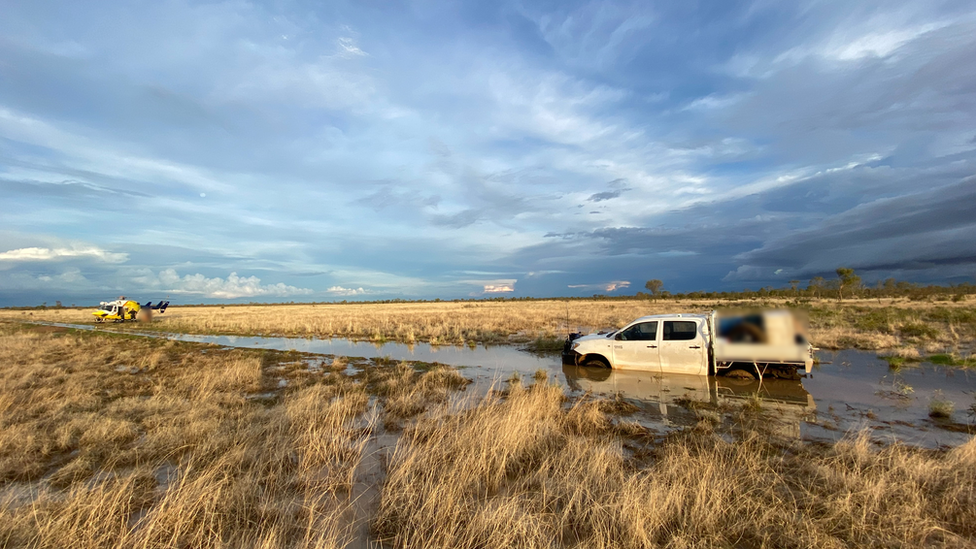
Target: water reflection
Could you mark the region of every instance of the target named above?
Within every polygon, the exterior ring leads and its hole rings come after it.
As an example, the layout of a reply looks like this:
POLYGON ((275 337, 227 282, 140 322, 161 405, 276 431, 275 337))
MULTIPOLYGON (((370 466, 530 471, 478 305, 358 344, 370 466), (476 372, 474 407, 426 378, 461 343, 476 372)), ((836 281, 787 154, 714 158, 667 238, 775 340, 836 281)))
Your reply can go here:
POLYGON ((815 420, 816 405, 813 397, 798 380, 752 380, 722 377, 674 374, 661 374, 564 365, 562 371, 570 390, 577 393, 588 392, 605 396, 618 395, 637 405, 649 419, 667 425, 683 425, 698 421, 704 414, 701 410, 708 410, 714 418, 719 412, 737 409, 746 406, 756 406, 776 421, 775 430, 786 436, 799 437, 801 433, 801 422, 815 420))

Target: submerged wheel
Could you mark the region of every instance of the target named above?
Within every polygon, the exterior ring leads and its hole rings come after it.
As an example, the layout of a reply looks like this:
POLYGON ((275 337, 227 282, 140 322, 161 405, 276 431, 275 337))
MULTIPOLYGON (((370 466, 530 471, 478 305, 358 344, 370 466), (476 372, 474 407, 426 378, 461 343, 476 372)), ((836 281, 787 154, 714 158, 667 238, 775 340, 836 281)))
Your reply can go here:
POLYGON ((581 365, 585 367, 592 368, 610 368, 610 365, 601 357, 586 357, 581 365))
POLYGON ((739 379, 743 379, 752 380, 759 379, 755 371, 745 368, 739 367, 728 371, 723 374, 727 377, 739 379))

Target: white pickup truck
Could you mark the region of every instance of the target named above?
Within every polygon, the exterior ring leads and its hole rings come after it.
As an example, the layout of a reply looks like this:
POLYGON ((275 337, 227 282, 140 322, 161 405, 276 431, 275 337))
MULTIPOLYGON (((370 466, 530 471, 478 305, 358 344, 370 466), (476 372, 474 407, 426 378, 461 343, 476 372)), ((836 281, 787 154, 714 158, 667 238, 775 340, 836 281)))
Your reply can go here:
POLYGON ((813 364, 813 348, 797 328, 792 314, 788 311, 769 311, 745 315, 721 315, 714 310, 708 314, 671 314, 647 316, 638 318, 619 330, 588 335, 570 334, 563 351, 564 362, 584 366, 666 373, 709 375, 731 375, 756 378, 767 377, 796 378, 800 369, 809 374, 813 364))

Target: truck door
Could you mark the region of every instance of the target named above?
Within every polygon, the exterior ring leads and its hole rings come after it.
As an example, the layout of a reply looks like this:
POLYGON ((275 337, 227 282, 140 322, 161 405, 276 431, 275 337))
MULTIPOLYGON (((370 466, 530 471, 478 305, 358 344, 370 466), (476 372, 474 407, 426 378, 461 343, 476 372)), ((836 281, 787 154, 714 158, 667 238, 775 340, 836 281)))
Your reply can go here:
POLYGON ((702 321, 697 319, 663 320, 662 336, 659 345, 660 366, 663 373, 703 374, 708 372, 705 366, 705 359, 707 352, 705 341, 702 331, 702 321))
POLYGON ((616 335, 613 342, 613 368, 660 372, 660 366, 657 337, 658 327, 658 321, 641 322, 628 327, 616 335))

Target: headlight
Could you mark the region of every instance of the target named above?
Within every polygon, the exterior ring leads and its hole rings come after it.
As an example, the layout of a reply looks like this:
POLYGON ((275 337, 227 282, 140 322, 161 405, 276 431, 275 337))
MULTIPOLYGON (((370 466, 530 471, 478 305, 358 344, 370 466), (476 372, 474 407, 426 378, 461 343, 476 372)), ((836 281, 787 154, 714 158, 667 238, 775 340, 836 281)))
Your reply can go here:
POLYGON ((571 346, 571 350, 573 350, 577 349, 580 344, 579 342, 573 342, 571 346))

